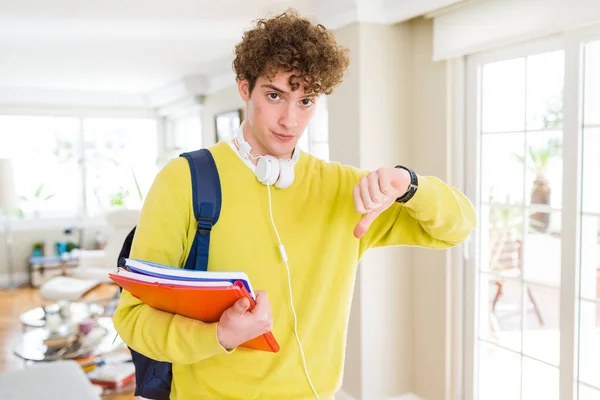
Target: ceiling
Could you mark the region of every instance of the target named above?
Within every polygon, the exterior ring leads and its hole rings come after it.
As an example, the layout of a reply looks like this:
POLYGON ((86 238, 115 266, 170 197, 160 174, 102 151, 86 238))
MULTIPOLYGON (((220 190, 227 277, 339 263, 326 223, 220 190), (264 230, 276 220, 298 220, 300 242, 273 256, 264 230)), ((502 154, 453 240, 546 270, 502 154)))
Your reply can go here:
POLYGON ((231 52, 248 22, 265 13, 279 9, 285 0, 259 0, 245 1, 223 0, 215 1, 199 0, 141 0, 84 2, 75 0, 46 1, 42 0, 0 0, 0 87, 32 87, 36 88, 93 91, 147 92, 185 75, 211 72, 211 61, 220 61, 231 52))
POLYGON ((389 20, 389 9, 396 10, 396 20, 403 17, 397 10, 424 13, 443 5, 455 3, 459 0, 196 0, 105 0, 101 1, 81 0, 0 0, 0 90, 36 89, 87 92, 105 92, 129 94, 148 94, 186 76, 209 76, 231 72, 232 50, 244 31, 257 18, 293 7, 320 22, 331 21, 329 27, 359 20, 358 10, 374 10, 389 20))

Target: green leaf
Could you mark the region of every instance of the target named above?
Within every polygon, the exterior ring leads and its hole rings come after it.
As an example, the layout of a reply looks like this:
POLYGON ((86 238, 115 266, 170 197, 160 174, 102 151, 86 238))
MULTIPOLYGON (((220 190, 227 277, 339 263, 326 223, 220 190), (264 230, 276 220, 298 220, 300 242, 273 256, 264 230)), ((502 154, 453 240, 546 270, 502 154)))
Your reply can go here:
POLYGON ((38 197, 40 197, 42 191, 44 186, 44 183, 42 183, 42 185, 41 183, 37 189, 36 188, 35 195, 33 195, 37 198, 38 197))
POLYGON ((143 200, 143 197, 140 186, 133 168, 134 167, 130 165, 130 169, 134 180, 138 195, 140 200, 143 200))

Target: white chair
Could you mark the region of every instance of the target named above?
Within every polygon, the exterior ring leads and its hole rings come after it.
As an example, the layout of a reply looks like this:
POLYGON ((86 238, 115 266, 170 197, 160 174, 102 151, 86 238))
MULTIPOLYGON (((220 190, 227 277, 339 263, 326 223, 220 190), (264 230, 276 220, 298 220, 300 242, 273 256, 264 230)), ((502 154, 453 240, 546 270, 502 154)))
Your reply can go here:
POLYGON ((92 384, 77 362, 69 360, 34 364, 27 368, 0 373, 0 399, 5 400, 39 399, 50 400, 101 400, 99 390, 92 384))
POLYGON ((78 265, 72 272, 70 277, 56 277, 49 280, 40 287, 40 293, 43 298, 54 301, 66 300, 73 301, 80 299, 88 292, 101 283, 113 283, 107 275, 116 269, 119 254, 126 237, 136 224, 139 216, 139 210, 122 209, 109 212, 105 217, 110 228, 106 248, 102 250, 79 250, 73 254, 78 260, 78 265))
POLYGON ((86 294, 99 285, 101 282, 94 279, 83 279, 61 276, 57 276, 50 279, 40 286, 39 292, 41 297, 48 300, 57 301, 63 300, 74 301, 81 299, 86 294))
POLYGON ((81 250, 76 253, 79 260, 79 264, 72 274, 75 278, 97 280, 101 282, 111 282, 108 277, 108 273, 114 271, 117 265, 118 257, 125 239, 129 233, 137 223, 139 216, 139 210, 122 209, 109 212, 105 217, 110 228, 108 235, 107 244, 104 250, 81 250))

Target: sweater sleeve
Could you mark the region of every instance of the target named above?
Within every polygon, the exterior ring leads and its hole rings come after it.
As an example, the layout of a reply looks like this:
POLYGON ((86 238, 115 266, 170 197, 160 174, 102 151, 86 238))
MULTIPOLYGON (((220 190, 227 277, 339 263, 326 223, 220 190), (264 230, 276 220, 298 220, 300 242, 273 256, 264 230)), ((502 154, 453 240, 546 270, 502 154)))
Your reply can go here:
POLYGON ((361 248, 365 250, 370 247, 378 247, 394 245, 405 245, 440 249, 452 247, 464 241, 476 226, 476 214, 472 204, 465 195, 452 186, 435 177, 429 176, 419 176, 419 187, 414 197, 404 204, 395 203, 375 220, 361 241, 361 248))
MULTIPOLYGON (((141 259, 177 267, 182 267, 189 252, 188 236, 195 231, 195 227, 190 227, 190 222, 193 211, 191 205, 191 177, 187 160, 181 157, 172 160, 158 173, 147 195, 140 216, 130 254, 131 258, 141 259)), ((138 352, 156 360, 180 364, 191 364, 218 354, 224 354, 229 352, 221 346, 217 338, 217 323, 208 323, 161 311, 146 305, 124 289, 113 317, 115 328, 125 343, 138 352)))

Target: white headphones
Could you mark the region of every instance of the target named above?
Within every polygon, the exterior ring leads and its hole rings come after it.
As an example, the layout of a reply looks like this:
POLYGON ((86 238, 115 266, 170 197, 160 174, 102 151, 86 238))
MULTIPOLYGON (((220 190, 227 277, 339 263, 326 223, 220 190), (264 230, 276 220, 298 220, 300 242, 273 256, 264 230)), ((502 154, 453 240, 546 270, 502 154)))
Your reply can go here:
POLYGON ((258 180, 265 185, 273 185, 282 189, 289 187, 294 182, 294 167, 299 157, 300 152, 295 148, 290 159, 279 159, 270 155, 258 156, 258 160, 255 167, 250 160, 251 157, 256 158, 251 155, 252 147, 245 141, 243 133, 243 123, 239 128, 236 140, 238 145, 237 148, 240 156, 253 170, 258 180))

